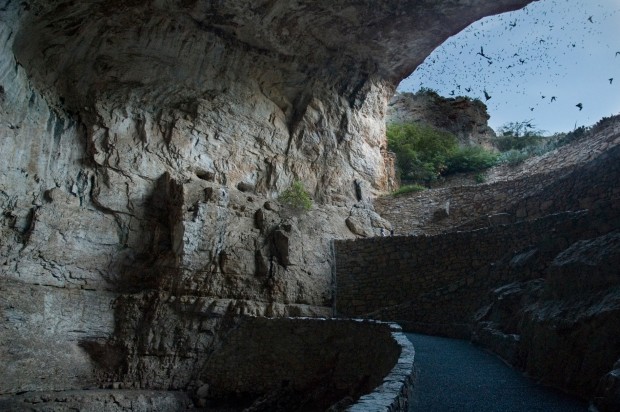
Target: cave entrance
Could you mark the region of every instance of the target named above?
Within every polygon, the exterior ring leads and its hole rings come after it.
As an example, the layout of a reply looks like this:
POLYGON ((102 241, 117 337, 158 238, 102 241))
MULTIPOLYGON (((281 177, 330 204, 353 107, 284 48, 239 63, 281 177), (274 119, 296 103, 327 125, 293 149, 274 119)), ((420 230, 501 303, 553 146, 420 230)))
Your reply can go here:
POLYGON ((398 92, 416 92, 426 87, 449 99, 459 96, 480 100, 487 105, 490 116, 489 125, 496 131, 509 122, 525 122, 548 135, 560 132, 569 132, 580 126, 593 124, 602 117, 617 114, 620 110, 620 102, 616 97, 620 87, 620 46, 614 41, 620 33, 620 3, 608 0, 540 0, 522 9, 481 19, 447 40, 439 47, 408 77, 401 82, 398 88, 398 92))

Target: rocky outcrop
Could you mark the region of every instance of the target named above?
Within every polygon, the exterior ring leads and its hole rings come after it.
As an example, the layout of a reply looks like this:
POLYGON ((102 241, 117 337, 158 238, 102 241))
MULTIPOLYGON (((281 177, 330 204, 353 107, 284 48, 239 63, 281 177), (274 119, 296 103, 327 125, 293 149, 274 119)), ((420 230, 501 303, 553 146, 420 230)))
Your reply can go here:
POLYGON ((28 391, 54 391, 116 385, 132 389, 186 389, 196 369, 239 314, 320 316, 329 314, 331 274, 330 239, 378 234, 385 225, 368 206, 367 199, 387 188, 390 171, 384 166, 384 118, 387 102, 399 80, 410 73, 435 46, 479 17, 524 6, 528 0, 476 1, 466 5, 452 2, 376 2, 365 4, 297 1, 221 2, 173 1, 120 2, 24 1, 0 0, 0 201, 0 296, 2 360, 0 395, 28 391), (316 202, 307 214, 288 213, 276 197, 295 180, 301 180, 316 202))
POLYGON ((620 358, 614 365, 614 369, 607 374, 601 379, 597 388, 594 400, 594 405, 602 412, 611 412, 620 409, 620 358))
POLYGON ((395 94, 389 102, 386 119, 386 123, 418 123, 428 125, 440 130, 449 132, 456 136, 461 145, 479 145, 490 149, 494 147, 491 139, 495 137, 495 132, 488 125, 489 116, 486 105, 479 100, 473 100, 467 97, 460 96, 452 98, 443 97, 430 90, 426 91, 422 90, 417 93, 403 92, 395 94))
MULTIPOLYGON (((545 383, 567 389, 584 397, 592 397, 598 386, 607 389, 599 390, 598 402, 602 404, 613 403, 616 395, 605 374, 612 369, 620 354, 620 343, 617 332, 620 327, 620 292, 617 269, 620 259, 620 233, 616 231, 605 235, 576 242, 555 257, 551 263, 542 259, 531 259, 523 265, 511 265, 511 272, 524 271, 543 274, 544 278, 512 284, 494 291, 492 304, 480 313, 478 328, 473 339, 495 351, 513 364, 545 383)), ((515 272, 515 278, 527 276, 515 272)), ((498 266, 496 270, 508 270, 498 266)))
POLYGON ((4 411, 13 412, 28 411, 33 412, 74 410, 87 411, 93 411, 120 412, 129 410, 142 412, 153 411, 179 411, 191 408, 193 405, 191 400, 184 392, 170 391, 128 390, 96 390, 75 390, 59 392, 44 392, 20 394, 10 399, 0 400, 0 406, 4 411))

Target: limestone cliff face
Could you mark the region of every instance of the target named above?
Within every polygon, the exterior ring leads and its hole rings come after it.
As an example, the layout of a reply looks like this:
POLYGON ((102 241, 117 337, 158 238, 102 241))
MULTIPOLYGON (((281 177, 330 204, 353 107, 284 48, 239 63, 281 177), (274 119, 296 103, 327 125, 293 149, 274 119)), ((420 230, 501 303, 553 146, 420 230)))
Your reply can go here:
POLYGON ((0 267, 1 359, 10 366, 2 369, 0 394, 32 390, 58 390, 122 380, 134 387, 187 388, 234 314, 285 315, 329 315, 331 272, 330 239, 377 234, 389 224, 373 212, 365 200, 387 187, 389 174, 382 157, 385 107, 399 80, 410 73, 438 43, 480 17, 524 6, 528 0, 391 2, 313 1, 193 1, 179 0, 74 2, 66 0, 17 2, 1 0, 0 9, 0 267), (298 178, 315 198, 315 208, 306 214, 290 213, 273 199, 298 178))
POLYGON ((447 131, 455 135, 462 145, 481 145, 489 148, 493 147, 491 140, 495 136, 495 132, 488 125, 489 116, 486 105, 479 100, 474 100, 461 96, 453 98, 445 98, 431 91, 414 94, 406 92, 397 94, 389 101, 386 119, 387 123, 416 122, 430 125, 441 130, 447 131))

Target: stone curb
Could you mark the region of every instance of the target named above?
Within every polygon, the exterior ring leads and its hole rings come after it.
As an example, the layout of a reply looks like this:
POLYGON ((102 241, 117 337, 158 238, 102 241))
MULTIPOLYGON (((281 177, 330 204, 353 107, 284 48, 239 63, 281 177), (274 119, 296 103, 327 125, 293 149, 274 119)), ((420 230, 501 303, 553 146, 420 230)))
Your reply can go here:
POLYGON ((398 324, 390 323, 393 338, 401 346, 401 353, 397 363, 388 375, 383 379, 383 384, 378 387, 371 393, 363 396, 346 411, 355 412, 389 412, 408 411, 409 400, 412 398, 412 393, 414 385, 413 375, 414 371, 415 350, 410 340, 402 333, 402 329, 398 324))

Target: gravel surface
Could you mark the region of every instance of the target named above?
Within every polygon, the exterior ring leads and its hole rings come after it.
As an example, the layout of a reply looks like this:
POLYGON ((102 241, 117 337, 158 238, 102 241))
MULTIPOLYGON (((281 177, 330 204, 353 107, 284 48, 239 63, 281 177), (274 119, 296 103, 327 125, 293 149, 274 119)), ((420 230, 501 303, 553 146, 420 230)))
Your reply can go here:
POLYGON ((417 381, 413 399, 410 405, 410 412, 447 412, 451 411, 470 412, 587 412, 588 408, 586 403, 554 389, 542 386, 513 369, 498 358, 466 341, 415 334, 406 334, 415 347, 417 381))

